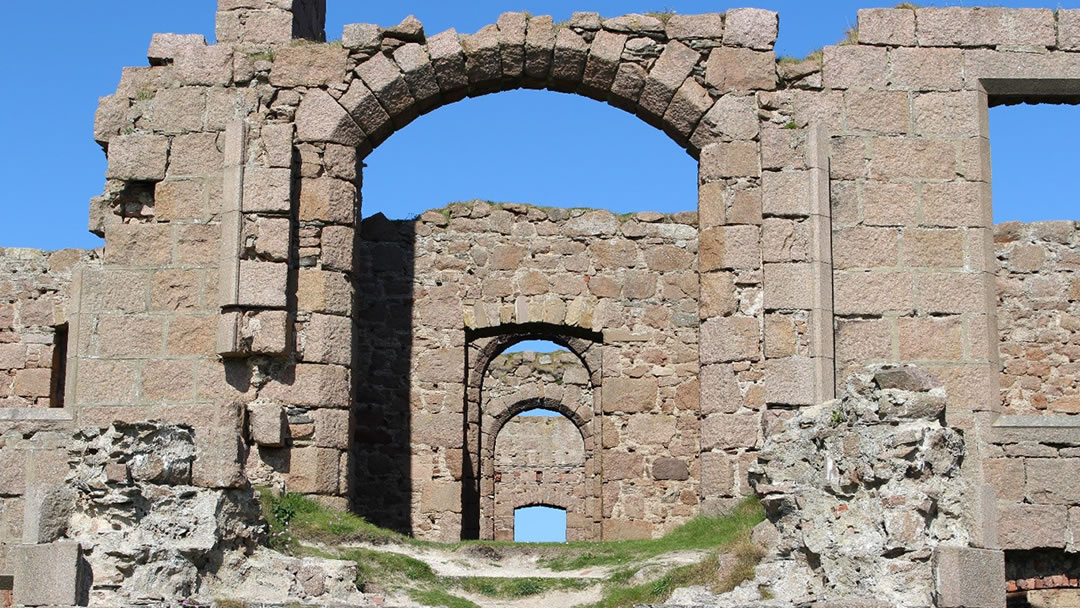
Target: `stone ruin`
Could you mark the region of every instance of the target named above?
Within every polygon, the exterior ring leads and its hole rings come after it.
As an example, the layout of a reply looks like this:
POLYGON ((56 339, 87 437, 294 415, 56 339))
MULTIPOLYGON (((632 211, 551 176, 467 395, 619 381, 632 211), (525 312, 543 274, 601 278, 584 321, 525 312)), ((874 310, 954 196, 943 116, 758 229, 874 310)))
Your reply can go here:
POLYGON ((1075 588, 1080 494, 1068 480, 1080 472, 1080 401, 1074 336, 1080 329, 1079 239, 1075 222, 991 225, 988 107, 1000 104, 1080 101, 1080 9, 904 8, 859 10, 857 37, 801 61, 776 58, 777 13, 737 8, 725 14, 552 18, 508 12, 475 34, 427 33, 415 18, 389 28, 348 24, 339 43, 324 43, 325 0, 218 0, 216 45, 192 35, 155 34, 145 67, 124 68, 116 93, 101 99, 93 131, 109 157, 103 194, 90 202, 90 230, 106 239, 103 250, 46 253, 8 248, 0 256, 0 580, 22 605, 168 601, 225 583, 287 589, 285 599, 346 597, 349 574, 332 564, 268 558, 251 511, 253 483, 298 492, 425 539, 506 538, 509 509, 541 502, 573 510, 572 538, 656 537, 699 513, 718 513, 749 493, 762 494, 776 528, 776 560, 798 555, 807 587, 783 596, 792 602, 871 597, 898 605, 982 608, 1075 588), (405 222, 362 216, 360 189, 364 156, 419 115, 466 97, 525 87, 573 93, 609 103, 662 130, 699 163, 697 213, 629 214, 479 202, 451 205, 405 222), (509 345, 549 339, 572 352, 559 383, 551 368, 510 375, 498 358, 509 345), (519 413, 537 406, 565 415, 549 431, 576 442, 564 452, 540 455, 540 444, 514 440, 519 413), (897 459, 927 463, 914 480, 869 513, 839 510, 838 496, 861 501, 909 478, 897 459), (884 387, 881 365, 916 366, 941 382, 884 387), (887 581, 855 581, 849 566, 860 559, 887 581), (851 552, 844 535, 872 539, 873 556, 851 552), (819 460, 820 448, 845 458, 840 469, 819 460), (918 413, 885 404, 923 403, 918 413))

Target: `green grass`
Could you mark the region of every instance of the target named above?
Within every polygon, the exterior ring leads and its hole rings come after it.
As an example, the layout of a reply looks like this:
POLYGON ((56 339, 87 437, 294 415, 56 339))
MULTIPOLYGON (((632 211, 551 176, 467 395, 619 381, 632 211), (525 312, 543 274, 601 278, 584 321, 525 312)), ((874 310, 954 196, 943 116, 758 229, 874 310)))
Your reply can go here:
POLYGON ((279 550, 288 549, 300 540, 319 543, 340 544, 353 544, 363 542, 378 544, 392 543, 405 544, 423 544, 408 536, 373 525, 361 517, 351 513, 330 509, 303 495, 290 493, 275 497, 269 489, 259 488, 261 510, 271 529, 271 546, 279 550))
POLYGON ((547 578, 500 578, 468 577, 455 580, 457 585, 466 592, 502 599, 509 599, 527 597, 544 593, 554 590, 580 590, 588 587, 595 583, 590 581, 579 579, 547 578))
POLYGON ((703 550, 721 548, 735 544, 744 538, 755 525, 764 519, 764 511, 756 499, 749 498, 741 502, 727 515, 720 517, 698 516, 660 539, 567 543, 565 551, 544 560, 544 564, 554 570, 561 571, 597 566, 620 565, 649 558, 664 553, 683 550, 703 550))
POLYGON ((477 604, 466 599, 451 594, 445 590, 437 589, 428 589, 424 590, 410 590, 408 594, 410 599, 423 605, 436 607, 441 606, 448 608, 480 608, 477 604))
POLYGON ((675 568, 655 580, 636 585, 630 585, 625 582, 609 581, 602 599, 586 608, 627 608, 641 604, 661 603, 667 600, 675 589, 697 585, 709 585, 713 593, 724 593, 730 591, 744 581, 753 577, 754 568, 762 556, 760 550, 745 539, 729 549, 736 557, 736 562, 733 567, 721 576, 717 554, 711 553, 698 563, 675 568))
POLYGON ((337 552, 336 558, 352 561, 358 565, 356 585, 361 586, 368 583, 377 584, 384 587, 394 587, 407 586, 413 583, 437 583, 439 578, 427 563, 405 555, 391 552, 351 548, 337 552))

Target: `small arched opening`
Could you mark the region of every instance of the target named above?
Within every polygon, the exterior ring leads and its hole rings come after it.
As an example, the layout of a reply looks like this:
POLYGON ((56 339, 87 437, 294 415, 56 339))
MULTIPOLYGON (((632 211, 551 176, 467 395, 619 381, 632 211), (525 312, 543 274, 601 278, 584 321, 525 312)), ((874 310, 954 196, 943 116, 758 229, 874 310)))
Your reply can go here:
POLYGON ((528 408, 508 418, 497 432, 494 445, 491 510, 494 530, 493 537, 497 540, 520 540, 522 506, 543 505, 563 509, 561 521, 550 513, 526 512, 525 538, 537 542, 560 542, 566 540, 581 540, 588 537, 588 530, 583 529, 584 518, 566 519, 566 512, 581 514, 586 511, 587 489, 587 459, 584 437, 574 421, 557 411, 543 408, 544 403, 524 403, 519 407, 528 408))

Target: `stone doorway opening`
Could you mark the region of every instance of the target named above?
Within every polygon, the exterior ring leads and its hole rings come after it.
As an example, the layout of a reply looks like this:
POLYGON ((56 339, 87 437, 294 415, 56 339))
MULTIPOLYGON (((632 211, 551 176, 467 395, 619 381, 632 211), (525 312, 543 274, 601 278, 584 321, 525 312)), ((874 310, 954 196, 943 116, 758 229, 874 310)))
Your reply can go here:
POLYGON ((530 542, 563 543, 567 541, 567 524, 568 518, 566 509, 544 505, 534 505, 516 508, 514 511, 513 526, 513 542, 530 542))
POLYGON ((534 542, 563 542, 568 539, 581 540, 587 536, 587 531, 583 529, 586 494, 586 456, 584 439, 580 430, 569 418, 555 411, 537 408, 526 410, 508 419, 496 435, 494 455, 493 506, 495 539, 534 542), (559 510, 562 514, 552 513, 551 509, 559 510), (568 519, 567 512, 576 514, 568 519), (549 509, 528 511, 523 509, 549 509))
POLYGON ((465 410, 466 459, 464 473, 474 476, 463 484, 463 537, 514 540, 516 509, 540 505, 564 509, 569 515, 564 529, 568 540, 598 539, 601 483, 598 452, 600 356, 599 335, 572 328, 539 323, 491 328, 467 341, 469 384, 465 410))

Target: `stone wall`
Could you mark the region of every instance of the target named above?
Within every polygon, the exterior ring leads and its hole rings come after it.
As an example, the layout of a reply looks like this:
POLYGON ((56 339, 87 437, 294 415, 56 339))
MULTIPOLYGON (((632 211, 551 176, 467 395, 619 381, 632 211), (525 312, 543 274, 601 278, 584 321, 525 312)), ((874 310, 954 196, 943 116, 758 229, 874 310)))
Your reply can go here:
POLYGON ((1004 414, 1080 414, 1080 274, 1080 233, 1075 222, 1067 221, 1027 223, 1010 222, 994 226, 995 251, 1000 267, 998 274, 998 334, 1001 365, 1001 396, 1004 414))
POLYGON ((97 253, 73 249, 49 252, 28 249, 0 248, 0 408, 63 408, 65 372, 68 344, 67 318, 73 267, 80 262, 89 262, 97 259, 97 253))
POLYGON ((501 354, 491 360, 482 386, 481 425, 494 429, 494 447, 491 456, 492 495, 481 498, 481 529, 493 528, 495 539, 513 540, 514 509, 522 506, 541 505, 560 507, 567 511, 567 540, 594 540, 600 537, 600 459, 593 441, 587 451, 583 440, 590 427, 579 429, 573 420, 583 421, 583 416, 536 419, 513 413, 527 407, 537 407, 559 412, 594 412, 596 393, 591 385, 589 370, 574 353, 566 350, 547 353, 526 352, 501 354))
POLYGON ((357 441, 358 483, 365 487, 406 488, 412 495, 414 531, 442 538, 458 537, 463 527, 491 537, 493 444, 500 426, 514 414, 541 401, 569 415, 583 432, 587 452, 597 456, 587 515, 596 527, 589 537, 599 537, 601 519, 615 530, 637 535, 658 534, 695 513, 697 501, 698 412, 696 394, 698 321, 695 214, 634 214, 623 218, 605 211, 553 209, 474 202, 425 213, 414 222, 389 222, 378 216, 365 220, 358 272, 373 297, 360 305, 360 335, 373 336, 359 345, 359 372, 373 381, 372 391, 359 394, 359 414, 367 441, 357 441), (530 387, 498 388, 507 375, 491 360, 514 341, 536 338, 567 342, 579 367, 573 382, 558 384, 548 371, 533 377, 530 387), (378 466, 390 443, 393 453, 411 453, 411 480, 400 480, 400 466, 378 466), (674 476, 652 470, 657 460, 677 458, 684 467, 674 476), (409 422, 402 418, 407 402, 413 413, 409 422), (593 398, 602 387, 608 401, 593 398), (461 488, 475 483, 475 495, 461 488), (657 500, 663 496, 676 497, 672 503, 657 500), (412 373, 390 374, 390 367, 412 373))

